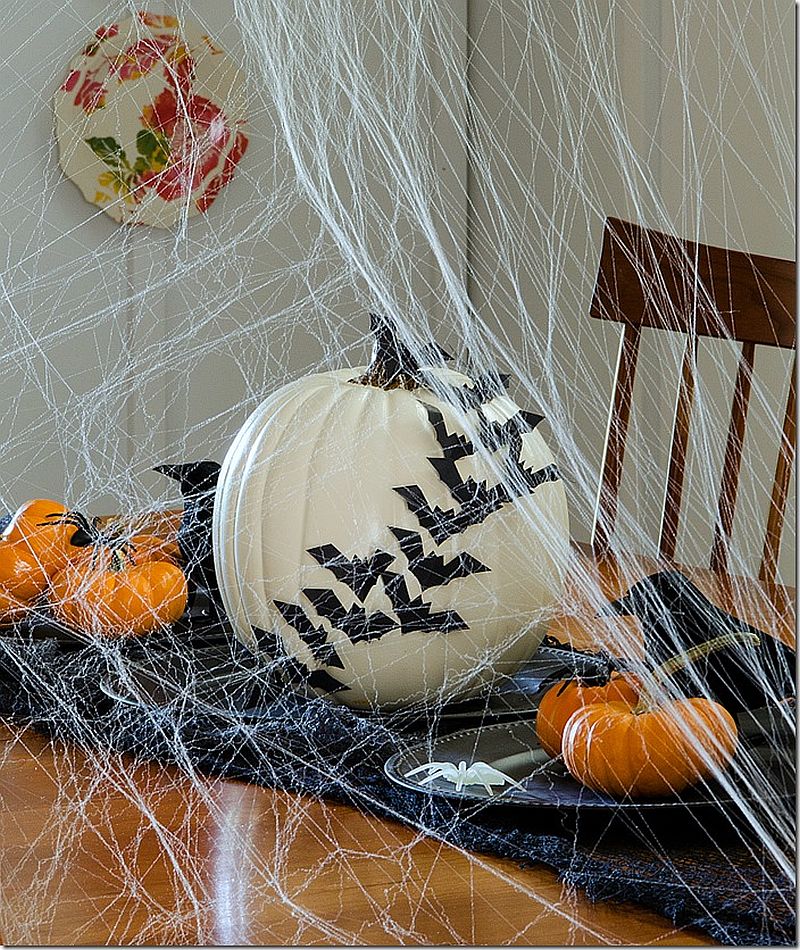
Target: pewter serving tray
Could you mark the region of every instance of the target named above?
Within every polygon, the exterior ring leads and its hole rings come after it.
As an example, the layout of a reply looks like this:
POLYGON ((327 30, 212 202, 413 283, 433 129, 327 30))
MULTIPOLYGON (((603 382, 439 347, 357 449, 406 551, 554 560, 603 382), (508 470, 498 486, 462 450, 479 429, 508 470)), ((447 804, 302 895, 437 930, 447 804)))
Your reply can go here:
MULTIPOLYGON (((732 789, 716 782, 699 783, 679 796, 641 800, 619 799, 589 790, 572 778, 560 760, 553 760, 539 747, 534 721, 527 719, 462 730, 411 745, 386 760, 384 770, 389 779, 399 785, 417 792, 475 804, 548 808, 570 811, 577 808, 598 810, 679 808, 722 805, 754 796, 753 791, 732 789), (433 761, 453 764, 483 762, 505 773, 519 785, 494 786, 491 796, 481 785, 471 784, 458 791, 454 783, 440 777, 427 784, 420 784, 426 777, 425 771, 407 778, 413 769, 433 761)), ((793 751, 787 736, 778 735, 766 710, 760 715, 752 715, 750 724, 742 723, 739 756, 748 758, 748 769, 755 767, 769 775, 776 799, 794 796, 794 779, 791 766, 793 751)))

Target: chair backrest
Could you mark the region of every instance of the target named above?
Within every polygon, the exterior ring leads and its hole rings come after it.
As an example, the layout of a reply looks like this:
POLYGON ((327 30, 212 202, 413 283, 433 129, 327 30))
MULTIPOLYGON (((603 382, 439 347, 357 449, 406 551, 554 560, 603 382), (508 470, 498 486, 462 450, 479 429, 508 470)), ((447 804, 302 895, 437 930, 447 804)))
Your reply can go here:
MULTIPOLYGON (((592 317, 622 323, 623 335, 591 545, 597 554, 608 553, 615 520, 638 353, 642 326, 670 330, 686 336, 668 469, 666 498, 659 538, 659 554, 668 561, 674 558, 692 404, 694 395, 697 340, 701 336, 735 340, 742 344, 735 384, 711 554, 711 569, 727 573, 729 552, 756 345, 795 348, 795 312, 796 268, 794 262, 694 243, 615 218, 606 219, 599 270, 590 312, 592 317)), ((774 582, 794 453, 796 393, 794 362, 764 542, 760 577, 774 582)))

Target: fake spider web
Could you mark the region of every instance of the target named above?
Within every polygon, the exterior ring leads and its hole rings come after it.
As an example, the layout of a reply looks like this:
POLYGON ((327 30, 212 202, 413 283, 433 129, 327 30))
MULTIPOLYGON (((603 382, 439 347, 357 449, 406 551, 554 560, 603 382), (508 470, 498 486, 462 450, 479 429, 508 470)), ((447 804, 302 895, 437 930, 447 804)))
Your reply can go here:
MULTIPOLYGON (((567 494, 572 539, 589 540, 619 347, 619 327, 588 318, 605 216, 618 216, 683 238, 785 258, 794 257, 792 6, 778 2, 517 2, 185 2, 147 9, 197 21, 242 66, 248 151, 209 212, 165 230, 120 227, 61 176, 52 131, 52 98, 71 58, 99 28, 136 14, 138 8, 77 2, 28 5, 10 1, 5 20, 2 190, 3 428, 2 511, 38 496, 65 500, 72 509, 133 519, 182 504, 175 486, 151 470, 159 463, 223 458, 240 426, 267 396, 302 375, 366 365, 371 344, 368 312, 386 314, 419 362, 435 340, 473 380, 509 377, 509 396, 536 416, 567 494)), ((544 931, 565 942, 611 943, 626 939, 601 912, 587 909, 582 890, 671 911, 657 888, 685 886, 676 921, 696 920, 717 940, 757 940, 713 905, 663 833, 641 833, 614 877, 612 832, 587 847, 581 829, 557 819, 538 842, 536 855, 579 889, 543 886, 515 873, 516 835, 535 819, 469 797, 461 804, 387 786, 380 770, 389 753, 422 743, 422 761, 436 759, 449 708, 434 702, 412 732, 403 711, 359 716, 323 697, 297 700, 280 651, 258 657, 235 646, 219 682, 219 651, 202 651, 179 629, 133 646, 100 640, 79 651, 3 632, 4 784, 0 933, 8 944, 65 942, 168 943, 539 942, 544 931), (462 896, 457 913, 428 881, 448 861, 462 896), (501 884, 527 909, 522 916, 487 907, 484 892, 501 884), (52 789, 28 809, 19 806, 40 762, 52 775, 52 789), (664 870, 648 892, 651 864, 664 870)), ((746 748, 717 780, 735 831, 702 813, 691 821, 718 847, 718 868, 764 905, 763 942, 788 939, 771 921, 792 916, 794 868, 794 802, 775 795, 775 774, 746 748), (734 851, 762 872, 758 886, 738 866, 734 851)), ((755 584, 791 370, 790 351, 758 348, 730 557, 727 605, 761 631, 791 639, 789 612, 755 584)), ((656 554, 683 340, 654 330, 643 335, 614 547, 621 556, 656 554)), ((678 563, 707 567, 738 346, 725 340, 701 343, 677 556, 678 563)), ((591 568, 575 559, 552 616, 551 634, 639 660, 642 634, 635 620, 595 617, 610 599, 591 568)), ((444 568, 420 518, 423 555, 401 532, 380 575, 428 570, 427 581, 391 598, 389 624, 419 623, 444 568)), ((318 653, 301 652, 302 661, 339 675, 330 650, 344 628, 320 590, 281 609, 284 618, 329 632, 318 653)), ((480 433, 481 417, 454 400, 452 410, 492 488, 518 498, 521 487, 480 433)), ((794 713, 775 681, 764 682, 775 753, 784 775, 793 768, 794 713)), ((343 504, 358 512, 360 458, 345 445, 330 472, 343 504)), ((331 550, 322 537, 311 560, 326 569, 380 552, 331 550)), ((794 583, 794 537, 786 530, 778 577, 794 583)), ((439 616, 438 636, 447 637, 463 618, 439 616)), ((489 699, 482 699, 470 726, 490 721, 489 699)), ((606 817, 628 827, 627 811, 611 808, 606 817)), ((488 674, 500 652, 475 660, 488 674)), ((693 690, 708 693, 707 682, 689 675, 693 690)), ((656 633, 655 653, 675 646, 656 633)), ((651 685, 666 700, 677 687, 651 685)), ((794 524, 793 481, 786 524, 794 524)))

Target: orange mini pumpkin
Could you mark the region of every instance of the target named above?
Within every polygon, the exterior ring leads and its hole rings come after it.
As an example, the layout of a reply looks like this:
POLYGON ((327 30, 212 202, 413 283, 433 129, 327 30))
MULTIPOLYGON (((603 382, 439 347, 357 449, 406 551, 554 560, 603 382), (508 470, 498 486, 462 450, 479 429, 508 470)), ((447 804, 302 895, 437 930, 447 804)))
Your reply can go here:
POLYGON ((5 624, 12 624, 19 620, 23 619, 29 607, 28 603, 17 599, 0 589, 0 625, 5 624))
POLYGON ((186 607, 188 594, 186 578, 174 559, 177 549, 175 545, 153 535, 141 534, 130 538, 104 533, 97 518, 90 522, 83 514, 70 512, 65 517, 78 528, 70 542, 75 549, 64 568, 50 583, 50 601, 55 616, 67 625, 84 631, 113 636, 140 635, 152 632, 179 619, 186 607))
POLYGON ((575 711, 591 704, 618 701, 628 701, 635 704, 638 698, 638 684, 635 678, 614 672, 607 682, 595 685, 583 683, 576 679, 558 681, 545 694, 538 706, 536 718, 536 734, 542 748, 552 757, 558 756, 562 750, 562 738, 565 725, 575 711))
POLYGON ((647 797, 675 794, 729 764, 736 748, 737 727, 730 713, 721 705, 703 698, 686 698, 642 710, 630 702, 610 702, 586 706, 572 714, 565 727, 562 746, 565 764, 574 778, 592 789, 616 796, 647 797))
POLYGON ((0 623, 11 623, 23 616, 30 602, 44 592, 51 577, 63 568, 68 558, 69 540, 75 530, 73 526, 59 523, 67 512, 63 505, 49 499, 35 499, 22 504, 0 537, 0 623), (60 519, 55 523, 47 519, 60 519))
POLYGON ((26 549, 35 557, 45 574, 50 576, 62 569, 69 555, 70 540, 77 528, 65 520, 69 510, 62 504, 48 499, 33 499, 24 503, 15 513, 12 520, 3 533, 1 543, 10 543, 19 545, 26 549))
POLYGON ((186 607, 188 593, 186 579, 181 569, 170 561, 152 559, 152 550, 138 555, 133 548, 124 553, 112 548, 89 548, 79 556, 73 558, 51 584, 50 599, 55 616, 65 624, 83 631, 113 636, 138 636, 152 632, 179 619, 186 607))

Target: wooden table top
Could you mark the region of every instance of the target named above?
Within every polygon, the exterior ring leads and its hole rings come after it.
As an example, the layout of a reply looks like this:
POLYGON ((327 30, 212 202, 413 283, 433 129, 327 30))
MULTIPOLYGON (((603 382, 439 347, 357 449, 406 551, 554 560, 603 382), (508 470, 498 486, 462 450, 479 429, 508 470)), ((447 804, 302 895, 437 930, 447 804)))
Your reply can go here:
MULTIPOLYGON (((523 869, 503 859, 467 854, 423 836, 398 823, 371 817, 347 806, 227 780, 187 776, 176 769, 59 745, 10 724, 0 724, 0 938, 5 944, 294 945, 300 944, 683 945, 711 943, 701 932, 674 928, 665 918, 630 903, 592 903, 581 893, 559 883, 555 873, 541 866, 523 869)), ((755 624, 769 612, 774 619, 776 597, 786 598, 786 637, 794 630, 787 592, 749 590, 745 584, 721 598, 712 577, 705 576, 705 590, 755 624)), ((608 564, 597 569, 605 592, 613 594, 645 571, 608 564)), ((556 634, 589 643, 578 615, 553 626, 556 634)))

